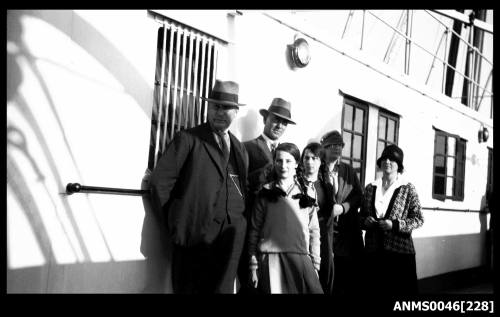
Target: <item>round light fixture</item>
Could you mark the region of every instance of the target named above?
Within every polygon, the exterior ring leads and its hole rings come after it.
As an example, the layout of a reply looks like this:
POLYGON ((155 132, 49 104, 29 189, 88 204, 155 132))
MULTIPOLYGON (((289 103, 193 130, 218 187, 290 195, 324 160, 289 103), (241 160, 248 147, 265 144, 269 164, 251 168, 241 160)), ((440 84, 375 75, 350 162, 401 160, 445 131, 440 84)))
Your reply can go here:
POLYGON ((487 128, 483 126, 479 129, 478 133, 478 137, 479 143, 486 142, 489 138, 489 132, 487 128))
POLYGON ((310 55, 309 45, 305 39, 303 38, 298 38, 294 41, 291 52, 292 56, 292 59, 295 65, 296 66, 301 68, 307 66, 310 61, 311 56, 310 55))

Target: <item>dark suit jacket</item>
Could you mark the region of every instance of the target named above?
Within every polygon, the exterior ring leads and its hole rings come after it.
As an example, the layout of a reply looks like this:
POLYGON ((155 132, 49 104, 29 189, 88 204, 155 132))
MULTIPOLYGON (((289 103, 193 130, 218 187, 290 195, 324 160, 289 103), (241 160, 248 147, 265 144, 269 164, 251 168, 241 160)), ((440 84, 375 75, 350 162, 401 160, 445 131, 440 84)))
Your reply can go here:
MULTIPOLYGON (((193 128, 178 132, 161 157, 151 175, 151 194, 154 202, 159 207, 161 222, 166 225, 174 243, 181 246, 192 246, 204 242, 210 242, 205 239, 209 228, 215 219, 214 209, 220 190, 224 182, 225 172, 221 160, 221 150, 216 142, 208 122, 193 128)), ((234 151, 240 182, 244 198, 246 194, 247 180, 248 156, 246 150, 235 136, 230 133, 231 151, 234 151)))
MULTIPOLYGON (((363 197, 363 192, 356 173, 350 165, 340 162, 338 172, 338 190, 336 195, 326 195, 326 206, 320 212, 324 213, 318 216, 323 217, 328 235, 333 235, 333 228, 334 222, 332 209, 334 204, 340 204, 345 208, 345 213, 340 215, 335 229, 337 233, 336 235, 328 238, 329 241, 333 241, 333 248, 335 255, 344 256, 348 256, 361 253, 363 249, 362 233, 360 227, 358 209, 361 205, 363 197)), ((323 186, 326 193, 332 193, 333 189, 332 185, 326 182, 328 178, 326 169, 322 165, 321 177, 323 186)))
POLYGON ((271 152, 268 147, 266 141, 261 134, 259 137, 245 142, 243 143, 248 153, 249 160, 248 179, 249 184, 249 188, 252 194, 256 194, 263 184, 267 183, 269 180, 269 174, 271 173, 272 169, 273 160, 271 152))

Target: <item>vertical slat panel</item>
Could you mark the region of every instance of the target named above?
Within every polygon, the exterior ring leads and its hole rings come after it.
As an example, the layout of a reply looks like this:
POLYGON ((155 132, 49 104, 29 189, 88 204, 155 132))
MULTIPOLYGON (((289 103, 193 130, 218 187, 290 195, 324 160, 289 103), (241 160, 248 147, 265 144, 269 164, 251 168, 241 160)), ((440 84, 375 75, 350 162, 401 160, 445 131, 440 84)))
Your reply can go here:
MULTIPOLYGON (((210 88, 210 77, 211 71, 210 73, 211 65, 211 61, 212 51, 213 41, 209 39, 207 42, 207 48, 208 52, 207 59, 206 76, 205 91, 204 95, 207 96, 210 88)), ((206 106, 202 109, 204 110, 203 117, 203 122, 205 122, 207 118, 207 103, 205 103, 206 106)))
POLYGON ((184 104, 186 93, 184 90, 185 74, 186 49, 187 35, 188 32, 185 28, 182 33, 182 55, 178 55, 182 58, 181 69, 181 83, 179 93, 180 93, 179 98, 179 120, 178 118, 179 129, 180 131, 181 125, 181 124, 186 128, 184 121, 185 116, 186 118, 186 113, 187 109, 184 104))
MULTIPOLYGON (((200 84, 200 88, 199 96, 202 97, 200 96, 207 97, 202 93, 204 93, 203 89, 204 83, 204 73, 203 71, 205 67, 205 56, 206 38, 202 36, 201 45, 202 43, 201 60, 201 67, 200 84)), ((201 122, 202 109, 206 106, 206 102, 204 100, 200 98, 200 106, 198 110, 197 119, 197 124, 200 124, 201 122)))
POLYGON ((172 108, 172 120, 170 134, 170 140, 173 139, 174 134, 174 130, 176 122, 177 101, 178 89, 179 72, 180 42, 180 36, 181 30, 178 26, 175 33, 176 37, 176 54, 175 58, 174 79, 173 89, 172 108))
POLYGON ((163 101, 163 87, 165 78, 165 62, 166 52, 167 30, 167 25, 163 23, 163 35, 162 48, 161 67, 159 91, 160 94, 157 115, 157 125, 155 135, 156 135, 155 139, 154 162, 154 167, 158 159, 158 155, 160 150, 159 143, 160 145, 161 125, 162 109, 163 109, 162 105, 163 101))
POLYGON ((165 111, 165 117, 164 134, 163 132, 164 137, 162 141, 163 142, 162 147, 164 149, 167 142, 168 125, 169 105, 170 100, 171 78, 172 65, 173 47, 173 42, 175 25, 171 24, 170 40, 169 45, 169 58, 168 62, 167 81, 167 85, 166 89, 167 93, 165 111))
POLYGON ((212 80, 211 82, 213 87, 213 83, 214 85, 217 74, 217 72, 218 62, 217 64, 218 58, 219 46, 217 42, 214 42, 214 49, 213 68, 211 76, 212 80))
POLYGON ((198 65, 200 61, 199 58, 200 53, 199 52, 200 39, 199 35, 196 35, 195 48, 195 59, 194 64, 195 68, 194 73, 193 96, 193 108, 191 125, 194 126, 197 124, 196 119, 197 110, 200 103, 198 96, 198 65))
POLYGON ((194 109, 190 109, 195 106, 194 105, 191 101, 193 100, 191 91, 192 64, 194 62, 192 61, 194 48, 193 45, 193 35, 190 31, 189 38, 189 49, 188 68, 187 75, 186 104, 186 111, 184 125, 186 128, 190 128, 192 126, 190 122, 188 124, 188 120, 190 117, 190 111, 192 114, 193 110, 194 109))

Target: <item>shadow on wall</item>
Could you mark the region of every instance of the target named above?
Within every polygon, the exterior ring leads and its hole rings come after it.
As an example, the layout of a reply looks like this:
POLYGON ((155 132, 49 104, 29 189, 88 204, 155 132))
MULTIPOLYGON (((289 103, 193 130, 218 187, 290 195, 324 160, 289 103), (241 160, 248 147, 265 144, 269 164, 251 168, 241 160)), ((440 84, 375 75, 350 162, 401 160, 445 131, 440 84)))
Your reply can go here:
MULTIPOLYGON (((153 208, 157 208, 151 200, 149 195, 144 195, 142 198, 145 211, 141 235, 141 243, 140 250, 146 259, 146 275, 145 286, 143 290, 144 293, 172 293, 171 262, 173 247, 172 243, 169 239, 164 227, 157 216, 160 211, 153 208)), ((141 185, 141 190, 150 190, 150 180, 151 172, 148 168, 143 179, 141 185)))
POLYGON ((54 264, 9 270, 7 277, 7 293, 13 294, 28 293, 141 293, 143 285, 136 281, 145 281, 145 262, 141 260, 139 261, 107 262, 95 263, 90 262, 58 265, 54 264), (132 280, 130 276, 134 277, 132 280))
POLYGON ((241 123, 241 127, 240 131, 242 131, 241 140, 242 142, 253 139, 259 136, 263 132, 258 130, 259 125, 258 122, 262 120, 262 117, 258 111, 252 108, 249 108, 245 116, 239 119, 241 123))
POLYGON ((73 209, 68 202, 68 197, 64 194, 66 181, 61 178, 60 163, 51 151, 46 134, 32 110, 36 105, 30 103, 30 96, 26 96, 18 91, 23 80, 23 74, 18 60, 24 60, 29 70, 33 73, 57 123, 53 128, 60 133, 66 149, 72 160, 74 169, 82 179, 63 125, 56 110, 55 102, 37 65, 37 59, 24 43, 22 19, 27 16, 41 19, 72 39, 99 62, 123 85, 125 90, 141 105, 144 112, 150 108, 143 105, 141 95, 151 90, 131 63, 103 36, 93 27, 71 11, 7 11, 7 38, 8 42, 7 57, 7 109, 19 113, 32 130, 35 137, 28 140, 22 125, 13 116, 7 123, 7 187, 17 201, 33 232, 47 265, 29 269, 18 269, 8 268, 8 290, 19 292, 30 292, 34 286, 37 292, 66 291, 79 292, 88 290, 92 292, 123 291, 116 287, 124 286, 124 290, 140 291, 141 286, 127 287, 127 281, 137 283, 138 277, 144 270, 144 265, 137 262, 113 262, 112 253, 93 209, 91 211, 93 219, 112 262, 99 264, 90 263, 89 247, 85 242, 73 209), (49 228, 42 221, 40 196, 31 190, 30 177, 33 171, 46 196, 42 199, 51 201, 55 212, 58 204, 62 205, 63 214, 69 221, 71 228, 67 228, 57 212, 58 221, 77 260, 77 246, 81 251, 80 264, 57 265, 54 253, 54 246, 50 239, 49 228), (83 42, 81 37, 74 40, 71 28, 61 23, 63 15, 70 15, 71 24, 78 25, 79 30, 85 34, 85 39, 93 39, 89 42, 83 42), (42 149, 43 157, 37 157, 30 153, 30 142, 35 143, 42 149), (52 180, 58 188, 58 193, 47 185, 46 179, 52 180), (70 229, 75 233, 76 241, 71 242, 66 229, 70 229), (19 163, 19 158, 28 161, 32 172, 19 163), (41 171, 42 162, 48 162, 48 170, 41 171), (116 276, 117 281, 102 276, 116 276), (9 49, 9 43, 14 45, 15 49, 9 49), (132 263, 130 270, 126 263, 132 263), (36 281, 45 281, 39 285, 36 281))

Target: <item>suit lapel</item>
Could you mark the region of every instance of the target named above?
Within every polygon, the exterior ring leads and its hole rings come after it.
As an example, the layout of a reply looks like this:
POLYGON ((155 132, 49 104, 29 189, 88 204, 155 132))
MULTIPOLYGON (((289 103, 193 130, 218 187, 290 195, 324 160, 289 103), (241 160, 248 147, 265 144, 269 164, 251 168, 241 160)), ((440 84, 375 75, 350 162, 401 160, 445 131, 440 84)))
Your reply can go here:
POLYGON ((345 174, 346 170, 344 164, 339 162, 338 171, 338 180, 337 199, 339 201, 343 201, 343 192, 345 185, 345 174))
POLYGON ((240 175, 240 179, 245 179, 246 177, 246 170, 244 161, 242 153, 240 147, 236 145, 238 141, 234 135, 230 132, 229 132, 231 143, 231 151, 234 151, 234 157, 236 158, 236 162, 238 170, 238 174, 240 175))
POLYGON ((272 154, 267 145, 267 143, 261 134, 257 139, 257 142, 258 146, 261 150, 268 160, 272 162, 273 158, 272 159, 272 154))
POLYGON ((217 167, 218 170, 222 177, 224 175, 223 168, 221 160, 221 152, 218 145, 215 140, 211 129, 208 123, 205 123, 203 127, 202 132, 199 137, 204 141, 203 144, 212 160, 217 167))

